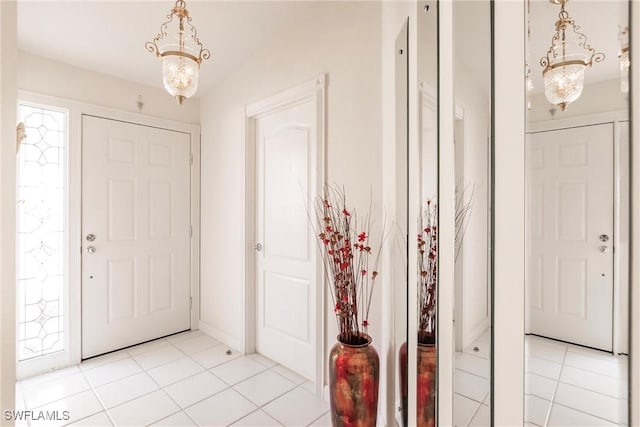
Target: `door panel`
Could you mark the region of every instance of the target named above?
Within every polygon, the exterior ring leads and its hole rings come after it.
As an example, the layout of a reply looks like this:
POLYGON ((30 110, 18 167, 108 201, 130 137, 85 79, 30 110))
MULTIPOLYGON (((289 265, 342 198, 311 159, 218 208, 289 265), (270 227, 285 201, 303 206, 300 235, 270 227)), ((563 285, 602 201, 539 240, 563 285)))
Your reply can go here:
POLYGON ((182 133, 83 115, 82 217, 83 243, 82 270, 82 357, 89 357, 190 328, 190 238, 189 234, 190 202, 190 135, 182 133), (96 237, 89 241, 88 234, 96 237))
POLYGON ((311 380, 315 379, 316 342, 315 329, 316 305, 315 297, 316 257, 316 248, 306 204, 314 196, 313 189, 317 188, 316 178, 316 104, 310 101, 279 111, 267 114, 256 119, 256 139, 258 172, 257 229, 258 240, 264 246, 257 256, 257 351, 284 365, 311 380))
POLYGON ((528 136, 528 232, 530 244, 527 271, 527 308, 529 312, 531 333, 610 351, 612 347, 613 283, 613 124, 604 124, 532 134, 528 136), (599 238, 606 234, 609 240, 604 242, 599 238))

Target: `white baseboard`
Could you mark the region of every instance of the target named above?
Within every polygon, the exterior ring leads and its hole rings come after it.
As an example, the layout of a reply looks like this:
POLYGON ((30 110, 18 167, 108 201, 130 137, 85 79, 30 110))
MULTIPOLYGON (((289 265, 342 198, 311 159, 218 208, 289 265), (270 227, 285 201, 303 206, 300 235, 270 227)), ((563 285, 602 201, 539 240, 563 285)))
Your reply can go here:
POLYGON ((199 319, 198 328, 205 333, 215 339, 221 342, 231 348, 244 354, 243 348, 240 344, 240 339, 231 336, 206 323, 199 319))
POLYGON ((471 331, 463 337, 463 350, 473 343, 490 325, 490 318, 485 318, 471 331))

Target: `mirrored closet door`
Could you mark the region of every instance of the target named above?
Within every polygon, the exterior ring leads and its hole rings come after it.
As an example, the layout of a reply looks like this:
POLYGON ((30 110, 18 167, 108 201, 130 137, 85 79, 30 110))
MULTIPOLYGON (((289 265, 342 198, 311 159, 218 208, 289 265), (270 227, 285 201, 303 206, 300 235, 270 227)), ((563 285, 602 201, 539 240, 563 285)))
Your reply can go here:
POLYGON ((455 185, 453 192, 455 215, 453 334, 454 338, 453 421, 456 426, 490 427, 491 337, 491 255, 490 246, 491 224, 490 219, 491 193, 491 158, 490 154, 491 136, 491 33, 490 2, 485 0, 475 1, 453 1, 453 80, 454 110, 453 139, 454 149, 453 164, 455 185))
POLYGON ((408 239, 417 259, 415 287, 409 274, 410 301, 413 289, 416 300, 416 325, 409 324, 409 332, 414 325, 417 333, 416 364, 416 425, 490 426, 491 342, 491 254, 490 246, 491 164, 491 22, 489 1, 457 1, 452 3, 418 2, 417 37, 418 134, 416 151, 418 174, 408 205, 418 213, 409 222, 416 221, 417 240, 408 239), (438 390, 437 399, 430 390, 438 390), (444 28, 447 32, 438 34, 444 28))
POLYGON ((532 426, 550 427, 572 425, 591 426, 628 425, 629 284, 629 183, 630 118, 629 113, 629 2, 622 0, 599 1, 527 0, 527 64, 526 201, 525 337, 525 422, 532 426))
POLYGON ((417 172, 411 175, 413 182, 409 182, 408 251, 409 256, 408 293, 409 308, 407 357, 409 369, 408 393, 409 397, 403 425, 410 426, 430 427, 438 424, 437 411, 437 392, 438 310, 438 235, 439 231, 438 200, 438 98, 437 94, 438 72, 438 1, 418 1, 416 5, 416 62, 417 66, 416 73, 411 78, 415 79, 413 87, 416 91, 410 99, 415 100, 417 110, 416 123, 412 124, 416 143, 409 155, 410 168, 417 172))

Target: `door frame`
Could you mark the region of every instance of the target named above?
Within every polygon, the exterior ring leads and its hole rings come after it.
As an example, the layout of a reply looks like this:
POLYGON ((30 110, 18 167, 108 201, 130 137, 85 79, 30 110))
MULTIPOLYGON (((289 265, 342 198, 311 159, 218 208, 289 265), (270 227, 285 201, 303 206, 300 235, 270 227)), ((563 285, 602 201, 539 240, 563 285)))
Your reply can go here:
MULTIPOLYGON (((613 215, 613 267, 614 275, 613 279, 612 350, 614 354, 628 354, 629 350, 629 285, 630 281, 629 272, 629 240, 625 245, 621 239, 623 233, 628 235, 629 225, 628 210, 623 207, 629 207, 629 170, 626 164, 622 163, 621 131, 619 129, 620 123, 629 121, 630 113, 625 111, 613 111, 553 120, 549 120, 527 124, 526 135, 536 133, 603 124, 613 124, 613 186, 611 190, 614 196, 613 215)), ((525 316, 525 334, 530 332, 529 319, 525 316)), ((528 254, 528 235, 525 239, 525 254, 528 254)), ((529 179, 528 175, 525 175, 525 185, 529 179)), ((527 262, 525 257, 525 272, 527 262)), ((525 278, 525 293, 526 291, 526 276, 525 278)), ((524 215, 528 216, 526 210, 524 215)))
POLYGON ((68 208, 68 224, 67 235, 69 246, 67 263, 68 279, 67 300, 68 320, 69 360, 56 368, 80 363, 82 351, 81 340, 81 286, 82 232, 81 228, 82 166, 82 116, 87 115, 135 124, 160 128, 189 134, 192 163, 190 170, 190 220, 192 229, 190 247, 190 292, 192 300, 191 317, 190 321, 192 329, 197 329, 200 310, 200 139, 200 126, 115 109, 29 91, 18 90, 17 95, 19 101, 50 106, 65 109, 69 112, 68 121, 68 177, 67 182, 68 208))
MULTIPOLYGON (((292 88, 285 90, 263 100, 246 105, 242 110, 242 128, 244 144, 244 181, 242 185, 245 194, 244 209, 245 224, 242 238, 245 248, 242 271, 244 275, 240 282, 244 284, 241 291, 242 311, 241 318, 243 322, 240 350, 243 354, 255 353, 257 332, 256 318, 257 298, 256 280, 255 276, 256 258, 253 246, 256 240, 256 162, 257 148, 255 144, 255 127, 256 119, 265 114, 278 111, 295 105, 303 101, 314 100, 316 107, 316 132, 317 184, 316 193, 321 195, 326 175, 325 142, 326 128, 326 113, 325 109, 327 74, 322 74, 312 80, 292 88)), ((316 315, 315 323, 316 343, 315 391, 317 396, 322 397, 325 393, 325 361, 326 339, 325 335, 326 281, 323 273, 322 262, 319 251, 316 257, 316 274, 315 281, 318 285, 315 293, 316 315)), ((311 219, 313 215, 313 200, 308 200, 307 208, 311 219)))

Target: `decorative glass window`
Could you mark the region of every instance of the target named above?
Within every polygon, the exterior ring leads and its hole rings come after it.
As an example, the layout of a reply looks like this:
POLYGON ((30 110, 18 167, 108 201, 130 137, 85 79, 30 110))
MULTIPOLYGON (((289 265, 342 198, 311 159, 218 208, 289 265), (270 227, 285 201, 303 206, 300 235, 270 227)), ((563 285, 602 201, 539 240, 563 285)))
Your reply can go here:
POLYGON ((21 104, 17 107, 19 120, 24 123, 26 137, 20 146, 17 158, 17 313, 17 359, 21 361, 65 350, 64 305, 66 248, 65 227, 66 223, 67 129, 67 113, 60 111, 21 104))

